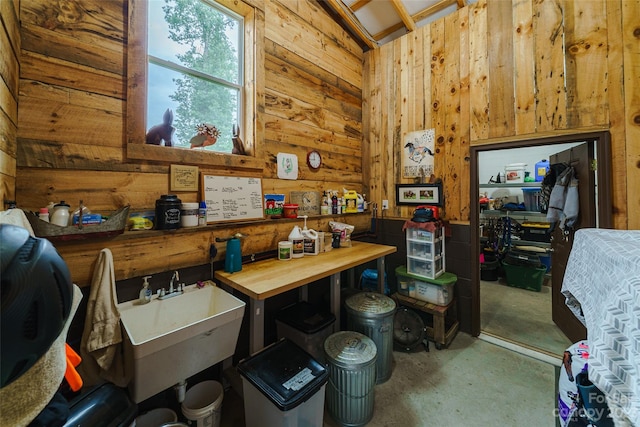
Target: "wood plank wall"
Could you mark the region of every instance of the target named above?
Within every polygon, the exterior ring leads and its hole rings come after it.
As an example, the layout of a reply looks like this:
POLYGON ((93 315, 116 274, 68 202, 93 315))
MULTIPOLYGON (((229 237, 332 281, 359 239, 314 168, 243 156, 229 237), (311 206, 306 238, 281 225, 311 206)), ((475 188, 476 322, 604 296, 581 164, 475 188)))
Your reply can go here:
MULTIPOLYGON (((21 208, 34 210, 52 201, 64 200, 74 205, 81 199, 95 212, 111 211, 127 203, 135 210, 153 209, 160 195, 169 193, 169 164, 125 161, 126 68, 124 64, 127 45, 126 0, 113 1, 89 0, 63 3, 46 0, 21 0, 19 13, 22 39, 17 150, 16 197, 21 208)), ((348 188, 363 192, 362 148, 362 50, 314 1, 252 0, 264 12, 265 28, 264 46, 265 64, 264 110, 257 113, 265 128, 265 139, 258 151, 267 165, 262 175, 264 193, 348 188), (298 155, 300 167, 299 180, 277 180, 276 156, 279 151, 298 155), (311 146, 319 149, 323 157, 323 168, 313 173, 306 165, 306 155, 311 146)), ((274 250, 279 240, 285 240, 297 220, 275 220, 271 222, 209 226, 202 230, 128 232, 114 239, 57 244, 57 248, 70 266, 74 281, 81 286, 89 285, 97 255, 104 246, 113 251, 116 280, 208 263, 209 246, 218 237, 225 237, 240 231, 250 236, 242 242, 244 255, 274 250)), ((370 221, 366 214, 338 217, 356 226, 357 231, 367 231, 370 221)), ((317 230, 327 230, 328 217, 310 219, 308 226, 317 230)), ((198 201, 196 191, 177 194, 185 202, 198 201)), ((224 244, 219 244, 218 261, 224 257, 224 244)), ((222 172, 202 167, 203 172, 222 172)))
MULTIPOLYGON (((444 180, 445 203, 444 216, 451 221, 469 222, 469 146, 489 142, 491 138, 547 136, 554 133, 590 128, 609 128, 612 138, 614 223, 618 229, 640 229, 640 216, 633 214, 640 211, 640 24, 640 2, 620 0, 577 1, 571 0, 523 0, 503 1, 481 0, 381 47, 365 53, 363 151, 370 166, 368 182, 372 200, 395 199, 394 183, 413 182, 399 175, 403 136, 408 132, 428 128, 436 129, 436 175, 444 180), (419 55, 421 60, 411 59, 419 55)), ((391 202, 390 217, 409 218, 412 207, 395 207, 391 202)))
MULTIPOLYGON (((18 95, 20 42, 18 12, 19 0, 0 1, 0 49, 3 58, 0 62, 0 204, 8 200, 15 200, 16 164, 17 151, 16 146, 16 139, 18 123, 18 95)), ((4 210, 7 206, 1 206, 0 210, 4 210)))

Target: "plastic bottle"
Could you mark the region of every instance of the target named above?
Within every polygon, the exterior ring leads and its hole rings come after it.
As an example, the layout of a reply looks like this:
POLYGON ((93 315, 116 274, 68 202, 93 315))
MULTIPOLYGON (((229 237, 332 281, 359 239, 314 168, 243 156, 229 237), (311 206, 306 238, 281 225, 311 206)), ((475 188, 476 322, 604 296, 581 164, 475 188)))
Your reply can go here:
POLYGON ((207 223, 207 211, 206 202, 202 200, 199 204, 198 217, 198 224, 199 226, 206 225, 207 223))
POLYGON ((49 222, 49 212, 48 208, 44 207, 46 208, 40 208, 39 213, 39 219, 46 222, 49 222))
POLYGON ((304 237, 299 226, 295 226, 291 232, 288 237, 288 239, 292 244, 292 250, 291 254, 292 258, 300 258, 304 256, 304 237))
POLYGON ((153 276, 144 276, 143 279, 143 287, 140 291, 139 296, 139 304, 145 304, 151 301, 152 291, 149 285, 148 279, 152 277, 153 276))
POLYGON ((70 206, 63 201, 55 205, 53 212, 50 217, 50 223, 65 227, 69 225, 69 210, 70 206))
POLYGON ((331 213, 334 214, 334 215, 339 213, 338 210, 338 198, 336 194, 334 193, 331 198, 332 202, 332 208, 331 213))
POLYGON ((301 233, 304 238, 303 247, 303 251, 304 255, 318 255, 320 251, 319 237, 318 232, 312 229, 307 229, 306 221, 308 216, 304 215, 305 216, 298 216, 298 218, 304 218, 304 224, 303 229, 301 233))
POLYGON ((323 194, 321 206, 321 215, 326 215, 330 214, 330 210, 329 201, 326 191, 323 191, 323 194))

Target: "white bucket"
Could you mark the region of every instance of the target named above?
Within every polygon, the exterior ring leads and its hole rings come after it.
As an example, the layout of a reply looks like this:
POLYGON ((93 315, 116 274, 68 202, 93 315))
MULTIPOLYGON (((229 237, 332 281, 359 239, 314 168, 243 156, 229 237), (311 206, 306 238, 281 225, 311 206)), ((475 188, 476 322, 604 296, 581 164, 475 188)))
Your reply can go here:
POLYGON ((219 427, 221 418, 221 409, 224 391, 221 383, 212 380, 198 383, 186 392, 185 399, 182 403, 181 409, 184 416, 191 421, 197 421, 197 427, 219 427))
POLYGON ((177 421, 177 414, 172 410, 168 408, 157 408, 149 411, 137 417, 132 425, 136 427, 158 427, 168 423, 177 421))

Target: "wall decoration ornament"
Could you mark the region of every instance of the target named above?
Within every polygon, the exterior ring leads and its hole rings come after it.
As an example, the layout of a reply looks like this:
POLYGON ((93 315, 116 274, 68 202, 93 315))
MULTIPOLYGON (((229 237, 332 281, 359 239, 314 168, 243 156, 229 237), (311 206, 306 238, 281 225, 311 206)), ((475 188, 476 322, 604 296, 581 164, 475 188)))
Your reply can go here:
POLYGON ((443 206, 442 183, 438 183, 436 184, 396 184, 396 205, 424 205, 443 206))
POLYGON ((435 129, 426 129, 407 133, 403 141, 402 156, 402 165, 403 177, 418 177, 423 176, 428 177, 434 174, 435 136, 435 129))
POLYGON ((298 175, 298 160, 296 154, 282 153, 277 153, 277 174, 279 179, 285 179, 296 180, 298 175))

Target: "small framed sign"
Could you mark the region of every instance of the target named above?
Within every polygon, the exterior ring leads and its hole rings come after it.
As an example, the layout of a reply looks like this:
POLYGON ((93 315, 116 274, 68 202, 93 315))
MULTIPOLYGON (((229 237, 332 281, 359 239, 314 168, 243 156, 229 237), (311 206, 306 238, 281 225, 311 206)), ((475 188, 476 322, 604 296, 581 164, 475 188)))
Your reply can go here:
POLYGON ((396 205, 429 205, 442 206, 443 201, 442 192, 442 184, 396 184, 396 205))
POLYGON ((197 191, 199 182, 199 170, 197 166, 189 166, 172 164, 170 167, 170 191, 197 191))

